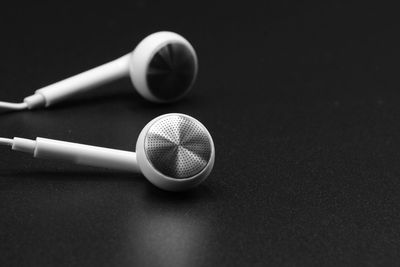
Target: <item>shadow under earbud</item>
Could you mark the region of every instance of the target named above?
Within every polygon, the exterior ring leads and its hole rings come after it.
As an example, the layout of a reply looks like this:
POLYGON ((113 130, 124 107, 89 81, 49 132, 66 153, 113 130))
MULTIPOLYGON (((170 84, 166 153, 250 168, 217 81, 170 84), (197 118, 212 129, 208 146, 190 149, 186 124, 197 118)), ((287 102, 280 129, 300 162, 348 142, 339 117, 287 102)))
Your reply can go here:
POLYGON ((135 103, 135 107, 139 106, 140 110, 150 111, 160 113, 160 112, 167 113, 172 113, 178 110, 182 113, 191 113, 191 111, 196 110, 203 108, 207 102, 207 99, 200 94, 193 96, 190 94, 179 100, 174 102, 160 103, 156 103, 148 101, 135 93, 134 97, 138 99, 135 103))
POLYGON ((167 191, 160 189, 153 185, 147 182, 145 189, 144 200, 149 202, 158 203, 170 203, 170 204, 183 202, 188 203, 200 202, 205 199, 209 200, 215 198, 213 191, 207 186, 203 184, 189 190, 184 191, 180 192, 173 192, 167 191))

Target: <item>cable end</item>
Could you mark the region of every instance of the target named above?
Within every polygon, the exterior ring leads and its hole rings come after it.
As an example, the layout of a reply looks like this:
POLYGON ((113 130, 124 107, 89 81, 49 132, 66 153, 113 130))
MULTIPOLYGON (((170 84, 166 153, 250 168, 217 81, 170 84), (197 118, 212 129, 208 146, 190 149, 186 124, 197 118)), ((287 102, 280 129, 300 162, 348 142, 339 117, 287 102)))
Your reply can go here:
POLYGON ((0 101, 0 111, 15 111, 28 109, 32 109, 36 108, 43 107, 46 105, 46 100, 43 95, 39 94, 36 94, 29 96, 24 99, 24 102, 20 103, 16 103, 6 102, 0 101))
POLYGON ((36 94, 24 98, 24 102, 26 105, 28 109, 32 109, 44 107, 46 106, 46 101, 45 97, 42 94, 38 93, 34 93, 36 94))

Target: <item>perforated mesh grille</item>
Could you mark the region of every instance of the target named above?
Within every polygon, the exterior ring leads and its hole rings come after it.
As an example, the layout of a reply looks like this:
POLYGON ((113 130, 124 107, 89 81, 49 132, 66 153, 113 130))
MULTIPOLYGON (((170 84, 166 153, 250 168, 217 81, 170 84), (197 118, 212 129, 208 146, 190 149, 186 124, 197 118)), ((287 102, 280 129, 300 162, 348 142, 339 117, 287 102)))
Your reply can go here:
POLYGON ((146 154, 151 164, 161 173, 170 177, 181 179, 190 177, 195 175, 202 171, 207 165, 211 156, 211 138, 207 131, 196 121, 184 116, 176 115, 164 117, 154 123, 150 128, 145 139, 145 148, 146 154))

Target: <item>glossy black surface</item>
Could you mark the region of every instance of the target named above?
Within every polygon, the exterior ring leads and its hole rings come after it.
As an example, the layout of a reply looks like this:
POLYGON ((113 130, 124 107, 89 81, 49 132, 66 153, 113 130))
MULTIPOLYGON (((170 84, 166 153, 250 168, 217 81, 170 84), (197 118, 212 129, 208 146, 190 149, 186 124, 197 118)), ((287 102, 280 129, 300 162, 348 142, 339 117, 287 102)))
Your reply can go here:
POLYGON ((157 98, 163 101, 171 101, 179 99, 190 90, 190 87, 196 77, 196 64, 195 56, 186 44, 172 42, 160 48, 150 61, 146 76, 149 89, 152 94, 157 98))
POLYGON ((180 33, 192 43, 198 53, 200 65, 199 76, 192 91, 182 101, 169 105, 155 105, 134 94, 129 79, 106 86, 94 94, 88 94, 45 110, 4 114, 0 115, 0 136, 33 138, 38 136, 134 151, 137 137, 146 123, 156 116, 169 112, 186 113, 200 120, 212 134, 216 149, 215 167, 209 178, 198 189, 182 194, 172 194, 159 191, 141 176, 36 159, 0 146, 0 266, 337 266, 398 266, 400 261, 400 34, 398 10, 396 6, 375 2, 280 1, 195 3, 187 1, 129 1, 129 4, 97 1, 96 5, 48 3, 3 4, 0 10, 1 54, 0 100, 19 101, 38 88, 123 55, 150 33, 161 30, 170 30, 180 33))

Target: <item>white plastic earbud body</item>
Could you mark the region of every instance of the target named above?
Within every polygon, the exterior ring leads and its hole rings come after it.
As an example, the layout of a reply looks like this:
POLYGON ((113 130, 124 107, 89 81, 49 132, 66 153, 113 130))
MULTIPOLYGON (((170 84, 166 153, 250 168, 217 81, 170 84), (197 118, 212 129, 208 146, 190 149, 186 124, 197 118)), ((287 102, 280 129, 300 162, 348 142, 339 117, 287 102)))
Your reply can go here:
POLYGON ((49 139, 39 137, 34 140, 16 137, 12 139, 0 138, 0 145, 10 145, 13 150, 32 154, 35 158, 56 159, 71 162, 76 164, 120 170, 138 173, 142 173, 152 184, 164 190, 171 191, 183 191, 197 186, 207 178, 213 169, 215 158, 214 143, 207 129, 200 122, 189 116, 177 113, 172 113, 157 117, 148 123, 140 133, 136 146, 136 152, 125 151, 49 139))
POLYGON ((35 91, 35 94, 25 98, 23 103, 17 104, 16 103, 0 102, 0 108, 11 110, 31 109, 50 106, 64 100, 77 93, 89 90, 127 76, 130 76, 132 83, 140 95, 149 101, 161 103, 171 102, 179 100, 189 92, 193 85, 197 76, 198 68, 198 61, 196 53, 191 44, 183 37, 177 33, 166 31, 160 31, 152 34, 143 39, 132 52, 117 59, 97 67, 61 81, 42 88, 35 91))

